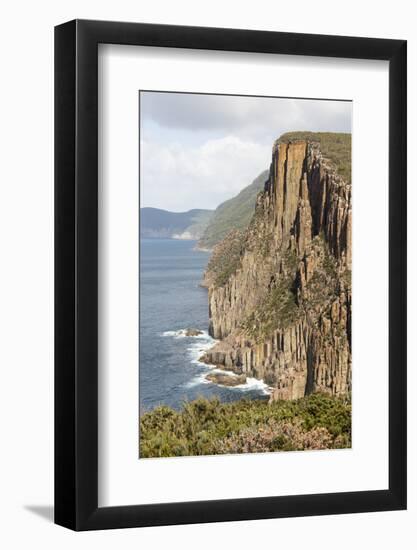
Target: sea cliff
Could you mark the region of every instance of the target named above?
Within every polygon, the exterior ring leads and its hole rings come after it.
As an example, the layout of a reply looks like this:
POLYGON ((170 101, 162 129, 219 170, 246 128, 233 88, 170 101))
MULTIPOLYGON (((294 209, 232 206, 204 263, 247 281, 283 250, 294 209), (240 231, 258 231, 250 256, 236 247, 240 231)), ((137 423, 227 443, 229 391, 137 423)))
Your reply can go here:
POLYGON ((231 231, 214 249, 204 279, 209 298, 210 334, 220 341, 204 355, 204 361, 265 381, 271 388, 271 399, 296 399, 317 392, 339 395, 349 393, 351 388, 351 234, 352 221, 350 169, 350 136, 343 135, 340 148, 336 147, 340 135, 309 134, 305 139, 292 134, 281 138, 274 143, 270 168, 263 190, 258 195, 254 213, 248 229, 231 231))

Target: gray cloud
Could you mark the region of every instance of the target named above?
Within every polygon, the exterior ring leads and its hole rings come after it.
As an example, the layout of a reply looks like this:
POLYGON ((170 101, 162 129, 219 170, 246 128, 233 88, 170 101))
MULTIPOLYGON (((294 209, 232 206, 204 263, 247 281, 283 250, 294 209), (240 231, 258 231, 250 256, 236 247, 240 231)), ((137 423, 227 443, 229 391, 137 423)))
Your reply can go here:
POLYGON ((306 100, 279 98, 208 95, 176 93, 166 93, 142 92, 141 97, 141 110, 144 122, 152 121, 163 128, 187 130, 197 132, 206 131, 227 134, 234 134, 238 132, 240 136, 249 136, 265 140, 274 139, 284 132, 295 130, 330 131, 351 132, 350 121, 351 102, 320 100, 306 100))
POLYGON ((351 132, 351 102, 307 100, 171 93, 141 92, 141 206, 151 206, 176 211, 185 211, 192 208, 214 208, 220 203, 236 194, 269 166, 273 141, 284 132, 297 130, 351 132))
POLYGON ((218 139, 210 139, 201 145, 191 146, 176 143, 160 145, 153 140, 143 139, 141 143, 141 188, 142 206, 152 206, 177 211, 184 211, 194 208, 205 208, 214 209, 223 201, 235 195, 244 187, 250 184, 253 179, 268 166, 270 159, 270 148, 232 136, 228 136, 218 139))

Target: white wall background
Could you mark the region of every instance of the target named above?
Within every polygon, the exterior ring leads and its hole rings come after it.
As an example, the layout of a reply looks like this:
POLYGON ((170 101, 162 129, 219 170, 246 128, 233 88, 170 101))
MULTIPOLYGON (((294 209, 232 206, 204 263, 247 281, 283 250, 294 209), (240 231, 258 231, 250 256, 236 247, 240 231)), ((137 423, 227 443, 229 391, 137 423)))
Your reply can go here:
POLYGON ((7 549, 31 547, 48 549, 89 548, 94 545, 100 548, 205 549, 233 547, 252 549, 257 546, 344 550, 367 545, 381 549, 396 547, 413 548, 417 540, 416 525, 417 518, 416 463, 417 456, 416 351, 415 345, 417 296, 414 283, 409 289, 409 511, 401 512, 155 528, 75 534, 52 524, 53 474, 53 104, 53 26, 70 19, 79 18, 245 28, 299 32, 401 38, 409 40, 409 278, 413 284, 417 277, 416 244, 417 219, 415 212, 417 205, 415 152, 417 148, 416 101, 417 39, 413 3, 406 0, 338 3, 333 0, 299 0, 293 3, 262 0, 245 4, 241 1, 212 0, 208 2, 156 0, 141 3, 124 0, 73 0, 32 2, 16 0, 3 6, 1 20, 0 183, 1 187, 0 212, 0 355, 1 374, 0 391, 0 544, 7 549))

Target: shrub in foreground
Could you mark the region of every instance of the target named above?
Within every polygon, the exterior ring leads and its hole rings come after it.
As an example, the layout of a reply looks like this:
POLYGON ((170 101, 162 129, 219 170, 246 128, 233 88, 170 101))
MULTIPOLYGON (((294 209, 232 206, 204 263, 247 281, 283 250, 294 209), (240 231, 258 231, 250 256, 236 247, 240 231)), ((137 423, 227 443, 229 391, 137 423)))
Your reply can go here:
POLYGON ((161 406, 140 416, 140 458, 154 457, 185 456, 257 452, 347 448, 351 446, 351 406, 349 397, 337 398, 322 394, 314 394, 295 401, 278 401, 270 403, 257 400, 242 400, 231 403, 222 403, 217 399, 208 400, 202 398, 184 404, 180 412, 165 406, 161 406))

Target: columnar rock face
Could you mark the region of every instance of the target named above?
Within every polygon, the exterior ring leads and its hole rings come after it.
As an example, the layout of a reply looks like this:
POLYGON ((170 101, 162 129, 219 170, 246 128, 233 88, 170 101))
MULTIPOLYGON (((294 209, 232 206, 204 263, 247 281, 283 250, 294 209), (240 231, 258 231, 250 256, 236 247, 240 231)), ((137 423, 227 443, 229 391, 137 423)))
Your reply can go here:
POLYGON ((351 383, 351 185, 340 177, 335 166, 322 156, 319 143, 299 140, 287 142, 277 141, 273 148, 269 177, 258 197, 255 212, 249 228, 243 233, 234 232, 218 245, 214 251, 206 273, 206 284, 209 290, 210 332, 220 342, 204 356, 207 362, 223 366, 238 373, 262 379, 272 387, 272 399, 295 399, 316 391, 322 391, 336 395, 350 392, 351 383))

